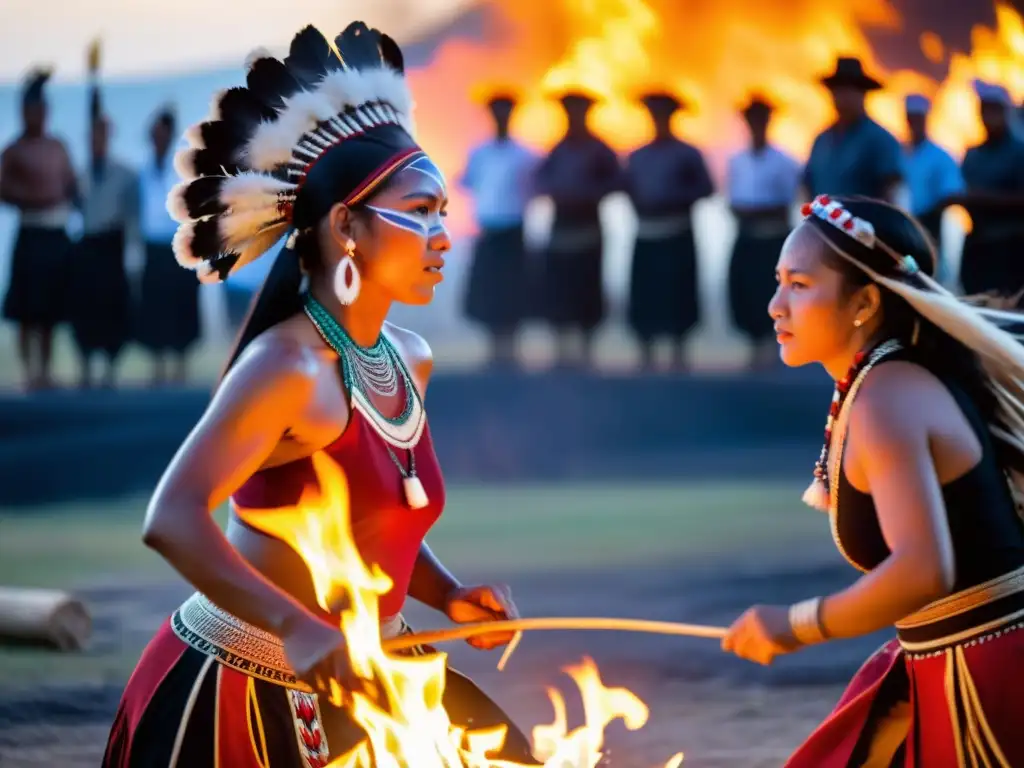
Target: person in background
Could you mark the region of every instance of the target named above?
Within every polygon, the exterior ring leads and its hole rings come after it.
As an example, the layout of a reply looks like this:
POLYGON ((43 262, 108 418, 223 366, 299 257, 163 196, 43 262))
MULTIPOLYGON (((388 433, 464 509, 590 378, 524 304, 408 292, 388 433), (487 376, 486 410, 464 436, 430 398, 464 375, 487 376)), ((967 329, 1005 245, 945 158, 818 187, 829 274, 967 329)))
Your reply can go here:
POLYGON ((550 239, 543 258, 541 291, 544 296, 544 315, 559 335, 558 359, 561 365, 571 365, 570 332, 578 329, 583 335, 582 364, 591 365, 593 333, 604 317, 605 307, 603 284, 603 239, 598 206, 607 196, 624 189, 624 176, 615 152, 589 129, 586 118, 595 102, 593 96, 578 92, 568 92, 559 99, 569 121, 566 134, 540 163, 535 178, 535 193, 550 196, 554 205, 554 217, 550 239))
POLYGON ((90 132, 90 158, 88 166, 80 176, 81 204, 83 235, 72 251, 71 270, 73 290, 70 297, 71 324, 80 359, 80 385, 84 388, 92 386, 92 359, 97 352, 105 356, 106 365, 102 379, 103 387, 113 387, 115 380, 117 359, 131 332, 131 296, 125 265, 126 242, 137 229, 138 205, 138 178, 134 171, 109 155, 111 125, 101 108, 98 88, 93 95, 90 132))
POLYGON ((47 132, 48 106, 45 97, 45 86, 51 74, 48 70, 34 70, 29 76, 22 90, 22 134, 0 154, 0 201, 19 210, 19 228, 11 258, 10 275, 2 312, 4 318, 18 325, 19 352, 26 388, 30 390, 52 386, 51 367, 53 330, 66 319, 67 262, 70 248, 67 225, 77 193, 73 166, 65 144, 47 132))
POLYGON ((671 93, 652 92, 644 95, 641 100, 650 113, 655 133, 653 141, 629 154, 626 166, 626 188, 638 218, 638 228, 633 254, 629 294, 628 322, 641 344, 643 367, 654 368, 654 342, 660 337, 670 337, 674 343, 676 367, 685 368, 683 339, 700 319, 697 256, 691 214, 694 204, 712 195, 714 188, 701 150, 675 137, 671 124, 672 118, 684 105, 671 93))
POLYGON ((800 185, 801 165, 792 157, 768 142, 768 130, 774 106, 763 98, 754 96, 742 111, 752 137, 750 147, 729 158, 726 191, 731 211, 737 222, 737 235, 731 255, 728 280, 730 308, 734 324, 754 345, 754 364, 760 367, 776 364, 778 359, 772 320, 763 310, 776 289, 775 265, 790 228, 790 209, 796 198, 800 185))
POLYGON ((511 137, 508 127, 517 101, 511 93, 498 92, 488 99, 487 106, 494 121, 495 133, 492 138, 472 150, 459 184, 474 197, 477 223, 480 231, 475 242, 469 276, 465 308, 467 316, 484 327, 491 336, 492 362, 502 366, 514 365, 516 360, 515 336, 528 307, 528 263, 524 240, 524 218, 539 157, 528 148, 511 137))
POLYGON ((866 115, 866 97, 868 93, 880 89, 882 84, 866 74, 859 59, 844 57, 837 60, 835 71, 821 80, 831 93, 837 120, 815 139, 804 173, 803 184, 810 197, 822 194, 863 196, 893 202, 904 176, 903 151, 898 139, 866 115))
POLYGON ((140 223, 145 255, 141 284, 137 339, 153 356, 153 385, 159 385, 168 381, 168 357, 175 362, 169 379, 179 384, 187 379, 187 351, 200 337, 198 282, 176 263, 172 243, 177 226, 165 207, 168 195, 178 180, 171 158, 171 150, 176 128, 175 116, 170 109, 164 109, 155 117, 150 134, 153 150, 152 160, 140 172, 141 215, 140 223))
POLYGON ((915 94, 907 97, 905 103, 906 117, 910 135, 910 142, 905 148, 905 167, 910 211, 925 228, 933 239, 938 257, 937 279, 940 283, 945 282, 946 265, 943 258, 941 225, 943 213, 950 200, 964 191, 964 184, 959 166, 951 155, 931 140, 927 132, 927 120, 931 105, 926 97, 915 94))
POLYGON ((1012 100, 1004 87, 980 81, 974 83, 986 137, 980 145, 968 149, 962 164, 962 173, 967 192, 952 201, 965 207, 972 218, 972 229, 965 239, 959 280, 965 293, 969 295, 988 293, 1010 296, 1017 294, 1024 286, 1024 259, 1020 253, 1024 243, 1024 141, 1010 129, 1012 100))

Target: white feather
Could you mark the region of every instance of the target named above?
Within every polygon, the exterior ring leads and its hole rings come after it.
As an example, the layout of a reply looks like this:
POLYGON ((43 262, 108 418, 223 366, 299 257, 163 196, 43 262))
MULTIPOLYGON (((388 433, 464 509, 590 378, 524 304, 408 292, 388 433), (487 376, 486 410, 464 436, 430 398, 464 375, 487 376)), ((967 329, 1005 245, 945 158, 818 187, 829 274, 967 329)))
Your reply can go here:
POLYGON ((249 53, 245 60, 244 67, 247 73, 259 59, 268 58, 274 58, 273 53, 268 49, 264 47, 257 47, 249 53))
POLYGON ((267 174, 254 172, 244 172, 226 179, 221 188, 221 199, 225 206, 234 211, 241 211, 276 208, 283 195, 294 196, 297 185, 276 178, 267 174))
POLYGON ((222 246, 222 252, 236 252, 247 241, 255 237, 271 222, 280 217, 275 208, 265 208, 225 213, 218 219, 218 233, 222 246))
POLYGON ((391 105, 397 114, 402 127, 412 134, 413 126, 411 115, 413 105, 408 86, 403 76, 389 67, 377 67, 364 70, 343 69, 328 73, 312 91, 304 91, 287 100, 275 121, 261 124, 243 150, 244 159, 253 169, 268 171, 289 160, 305 134, 315 129, 318 123, 329 120, 349 107, 357 107, 370 101, 384 101, 391 105))
POLYGON ((260 257, 282 238, 290 226, 286 221, 284 223, 267 228, 261 231, 254 237, 240 244, 235 250, 238 255, 238 259, 232 268, 232 272, 242 268, 260 257))
POLYGON ((220 102, 225 94, 227 89, 221 89, 215 92, 211 100, 207 120, 210 121, 217 121, 221 119, 220 102))
POLYGON ((201 149, 206 147, 202 137, 201 130, 201 123, 198 123, 191 126, 184 132, 183 137, 190 148, 201 149))
POLYGON ((195 256, 192 250, 191 246, 194 229, 192 223, 184 223, 179 226, 172 240, 172 247, 178 264, 183 267, 194 270, 202 263, 202 259, 195 256))
POLYGON ((191 220, 184 198, 185 192, 191 181, 185 181, 177 184, 172 188, 167 197, 166 202, 166 208, 170 216, 179 223, 183 223, 191 220))
POLYGON ((173 165, 174 169, 178 176, 184 180, 191 180, 197 178, 198 174, 195 169, 194 159, 197 150, 193 149, 185 149, 177 152, 174 157, 173 165))
POLYGON ((201 261, 195 269, 199 282, 203 284, 217 284, 221 282, 220 273, 213 268, 212 264, 208 261, 201 261))

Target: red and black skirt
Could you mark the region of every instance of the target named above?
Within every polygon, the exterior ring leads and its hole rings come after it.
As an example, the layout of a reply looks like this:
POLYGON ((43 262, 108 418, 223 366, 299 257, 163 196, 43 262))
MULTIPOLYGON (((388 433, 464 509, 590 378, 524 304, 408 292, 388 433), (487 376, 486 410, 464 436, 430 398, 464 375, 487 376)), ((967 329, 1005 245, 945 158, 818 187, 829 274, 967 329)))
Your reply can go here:
POLYGON ((896 768, 1016 768, 1024 765, 1024 732, 1020 692, 1024 686, 1024 568, 938 601, 897 624, 898 637, 882 647, 861 667, 831 714, 786 763, 786 768, 846 768, 853 766, 896 768))
MULTIPOLYGON (((286 665, 280 640, 221 611, 200 595, 195 595, 173 614, 148 645, 126 687, 112 727, 102 765, 107 768, 322 768, 363 740, 362 730, 339 710, 322 711, 318 698, 297 681, 286 665), (337 728, 339 716, 348 721, 348 727, 337 728), (325 728, 323 715, 327 714, 332 726, 325 728)), ((507 733, 501 759, 535 765, 528 739, 496 704, 467 677, 448 669, 443 702, 453 725, 476 729, 505 726, 507 733)), ((429 653, 432 649, 422 648, 415 653, 429 653)))

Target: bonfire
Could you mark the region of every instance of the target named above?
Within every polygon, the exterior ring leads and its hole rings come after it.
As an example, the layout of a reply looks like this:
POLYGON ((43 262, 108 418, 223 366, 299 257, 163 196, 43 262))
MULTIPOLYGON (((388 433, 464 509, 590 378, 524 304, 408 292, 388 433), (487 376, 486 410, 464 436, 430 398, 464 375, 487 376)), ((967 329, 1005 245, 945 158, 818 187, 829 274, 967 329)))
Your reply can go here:
MULTIPOLYGON (((302 557, 312 574, 318 602, 326 610, 342 605, 340 624, 354 671, 369 682, 374 695, 356 692, 346 697, 336 682, 331 680, 330 703, 350 707, 355 722, 366 732, 366 738, 351 751, 334 759, 330 768, 358 768, 363 766, 433 768, 513 768, 516 764, 489 757, 503 746, 504 730, 463 730, 452 725, 442 705, 446 665, 446 654, 409 657, 389 653, 380 637, 378 599, 392 587, 389 577, 375 564, 364 563, 357 550, 350 527, 348 485, 342 469, 326 455, 318 452, 312 459, 319 488, 308 488, 296 506, 261 512, 251 523, 291 545, 302 557)), ((631 732, 644 727, 650 712, 644 701, 625 688, 605 687, 595 662, 587 658, 565 670, 581 694, 585 717, 582 725, 569 730, 564 697, 555 687, 546 690, 555 712, 553 722, 533 727, 532 738, 535 757, 548 768, 595 768, 603 757, 605 727, 619 718, 631 732)), ((684 761, 682 752, 670 758, 665 768, 676 768, 684 761)))

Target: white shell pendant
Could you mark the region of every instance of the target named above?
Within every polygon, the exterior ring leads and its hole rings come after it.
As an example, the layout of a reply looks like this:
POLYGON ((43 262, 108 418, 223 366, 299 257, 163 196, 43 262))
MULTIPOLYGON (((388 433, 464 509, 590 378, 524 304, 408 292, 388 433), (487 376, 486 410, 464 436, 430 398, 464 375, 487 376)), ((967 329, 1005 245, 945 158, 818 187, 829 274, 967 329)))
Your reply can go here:
POLYGON ((428 505, 429 501, 423 485, 418 476, 411 475, 403 478, 403 489, 407 505, 412 509, 419 509, 428 505))

